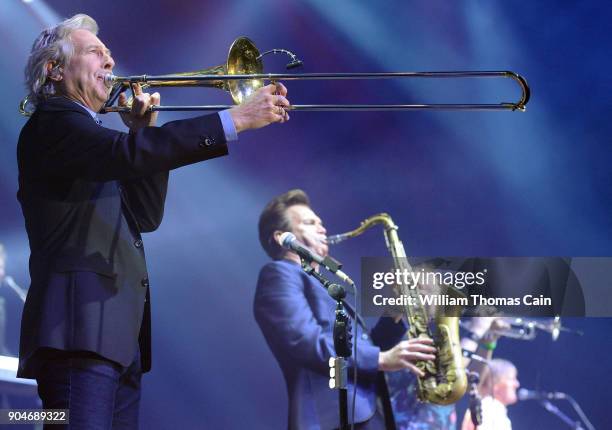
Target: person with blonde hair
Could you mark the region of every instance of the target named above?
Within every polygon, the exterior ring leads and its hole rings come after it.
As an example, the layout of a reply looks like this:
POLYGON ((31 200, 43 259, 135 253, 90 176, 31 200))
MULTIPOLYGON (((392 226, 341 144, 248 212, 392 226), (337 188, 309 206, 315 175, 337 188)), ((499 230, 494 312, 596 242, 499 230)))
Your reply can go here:
POLYGON ((477 427, 473 426, 470 411, 467 411, 462 424, 461 430, 512 430, 512 425, 507 413, 507 406, 511 405, 517 402, 517 390, 520 385, 517 376, 517 369, 510 361, 503 359, 496 358, 489 361, 482 374, 479 385, 479 392, 482 399, 481 403, 482 417, 482 424, 477 427))

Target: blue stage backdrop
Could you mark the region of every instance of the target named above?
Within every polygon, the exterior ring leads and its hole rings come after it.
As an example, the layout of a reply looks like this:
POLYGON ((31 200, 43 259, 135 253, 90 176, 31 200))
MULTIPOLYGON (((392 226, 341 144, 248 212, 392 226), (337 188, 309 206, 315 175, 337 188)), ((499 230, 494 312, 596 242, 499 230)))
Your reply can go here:
MULTIPOLYGON (((153 319, 153 371, 144 377, 142 428, 280 429, 286 426, 287 400, 282 376, 253 318, 252 302, 258 271, 267 259, 257 240, 257 219, 268 199, 291 188, 304 188, 330 233, 351 230, 365 217, 383 211, 392 214, 409 255, 550 256, 612 256, 610 112, 612 90, 609 79, 612 8, 607 2, 570 2, 400 1, 386 2, 305 0, 300 2, 229 0, 222 2, 135 0, 130 2, 7 0, 0 2, 0 34, 3 41, 0 70, 3 99, 0 108, 0 239, 9 251, 8 270, 21 284, 28 285, 28 243, 15 193, 17 188, 16 141, 24 120, 16 111, 24 92, 22 75, 30 45, 41 29, 82 11, 96 18, 101 38, 113 52, 118 74, 155 74, 195 70, 224 63, 230 43, 238 36, 248 35, 260 49, 287 48, 304 60, 303 72, 514 70, 528 78, 533 94, 526 112, 436 112, 292 113, 290 122, 247 133, 230 146, 230 156, 172 172, 164 222, 158 231, 144 237, 151 280, 153 319)), ((608 426, 612 322, 604 319, 567 320, 567 325, 585 331, 583 338, 564 335, 555 343, 542 334, 534 342, 501 341, 498 355, 516 362, 522 386, 572 393, 598 429, 608 426)), ((390 81, 288 82, 289 98, 293 104, 360 102, 365 103, 411 103, 471 101, 496 102, 516 100, 520 92, 508 81, 390 81)), ((331 251, 358 278, 360 256, 387 256, 381 231, 372 231, 331 251)), ((210 89, 175 89, 162 91, 162 104, 229 104, 229 95, 210 89)), ((516 429, 563 427, 536 405, 525 403, 509 408, 516 429)), ((283 72, 286 58, 266 57, 266 72, 283 72)), ((163 112, 161 122, 195 115, 163 112)), ((122 127, 117 117, 102 117, 108 127, 122 127)))

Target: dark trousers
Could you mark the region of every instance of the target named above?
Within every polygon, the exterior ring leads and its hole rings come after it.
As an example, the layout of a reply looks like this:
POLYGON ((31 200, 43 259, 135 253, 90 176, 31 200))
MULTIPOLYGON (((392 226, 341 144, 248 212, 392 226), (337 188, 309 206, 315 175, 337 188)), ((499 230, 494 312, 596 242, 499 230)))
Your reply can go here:
POLYGON ((128 430, 138 429, 139 407, 142 375, 139 354, 130 366, 126 368, 93 354, 67 352, 53 358, 45 359, 38 374, 38 392, 45 409, 69 409, 69 426, 50 425, 44 427, 53 430, 67 429, 74 430, 128 430))
MULTIPOLYGON (((355 423, 354 430, 387 430, 390 428, 385 425, 385 419, 379 410, 377 410, 372 418, 364 422, 359 423, 355 423)), ((337 427, 335 430, 339 430, 337 427)), ((349 426, 350 429, 350 423, 349 426)))

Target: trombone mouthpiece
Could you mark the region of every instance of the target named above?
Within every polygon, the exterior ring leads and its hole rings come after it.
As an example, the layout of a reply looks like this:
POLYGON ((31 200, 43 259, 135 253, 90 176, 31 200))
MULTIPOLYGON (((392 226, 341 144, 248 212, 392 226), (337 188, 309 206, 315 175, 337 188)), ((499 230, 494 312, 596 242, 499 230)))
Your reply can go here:
POLYGON ((104 83, 106 87, 111 88, 113 87, 116 77, 116 76, 110 73, 108 73, 104 75, 104 83))

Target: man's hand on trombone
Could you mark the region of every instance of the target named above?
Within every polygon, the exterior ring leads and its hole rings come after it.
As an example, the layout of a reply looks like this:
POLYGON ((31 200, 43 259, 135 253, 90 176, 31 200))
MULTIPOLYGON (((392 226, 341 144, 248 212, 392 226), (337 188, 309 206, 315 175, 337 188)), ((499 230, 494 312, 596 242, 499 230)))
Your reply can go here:
POLYGON ((287 88, 282 84, 277 82, 260 88, 241 104, 229 109, 231 115, 237 132, 260 128, 275 122, 283 123, 289 120, 289 116, 286 109, 290 104, 286 97, 287 93, 287 88))
MULTIPOLYGON (((160 94, 156 92, 152 94, 147 93, 143 93, 141 85, 137 83, 132 85, 134 96, 131 102, 131 111, 128 113, 120 113, 121 117, 125 125, 132 131, 136 131, 147 126, 155 126, 157 120, 158 112, 152 112, 148 110, 152 105, 160 106, 160 94)), ((123 107, 128 106, 128 99, 124 92, 119 96, 118 105, 123 107)))

